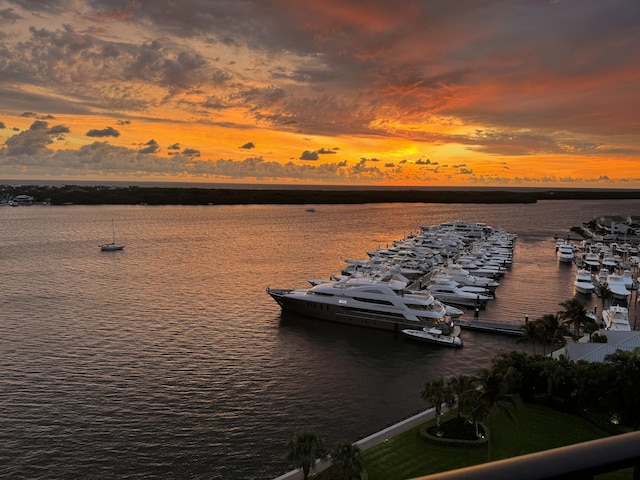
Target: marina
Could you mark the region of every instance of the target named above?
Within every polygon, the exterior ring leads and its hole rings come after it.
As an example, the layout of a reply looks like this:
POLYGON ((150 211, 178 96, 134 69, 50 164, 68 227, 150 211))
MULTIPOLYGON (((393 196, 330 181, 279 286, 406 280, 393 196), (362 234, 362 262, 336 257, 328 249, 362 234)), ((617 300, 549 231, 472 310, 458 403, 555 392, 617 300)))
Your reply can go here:
MULTIPOLYGON (((340 277, 332 276, 330 280, 310 280, 311 288, 285 289, 267 288, 267 292, 280 306, 284 312, 298 314, 322 320, 371 328, 400 331, 414 338, 461 347, 459 336, 450 334, 455 320, 463 314, 465 308, 484 309, 488 301, 492 300, 499 280, 510 267, 513 260, 513 248, 517 235, 479 223, 470 223, 460 220, 422 227, 419 232, 393 242, 393 246, 367 251, 368 259, 359 261, 349 260, 340 277), (457 280, 461 274, 466 280, 464 284, 457 280), (451 276, 446 275, 449 270, 456 273, 451 276)), ((514 332, 517 328, 484 321, 465 322, 466 328, 473 328, 488 332, 514 332)))
MULTIPOLYGON (((559 302, 582 297, 589 310, 602 312, 602 297, 577 295, 573 288, 576 264, 559 264, 554 251, 554 232, 564 232, 597 214, 640 211, 638 201, 556 201, 525 205, 429 205, 419 204, 315 205, 316 213, 305 213, 306 206, 41 206, 1 209, 4 228, 0 232, 4 276, 22 281, 5 282, 1 301, 5 331, 0 343, 1 389, 0 441, 7 447, 0 452, 0 476, 41 480, 52 478, 274 478, 291 469, 284 456, 288 440, 299 430, 314 430, 329 447, 342 440, 359 440, 426 409, 419 392, 427 380, 475 373, 503 351, 533 352, 532 346, 516 342, 516 337, 463 328, 464 322, 499 322, 516 326, 561 309, 559 302), (418 225, 434 225, 465 217, 517 233, 512 266, 505 271, 484 310, 465 309, 455 320, 462 328, 463 349, 415 341, 398 332, 320 321, 296 313, 286 314, 265 292, 265 285, 304 285, 308 278, 328 280, 350 260, 367 257, 365 252, 393 246, 393 240, 409 237, 418 225), (113 218, 125 249, 113 255, 98 251, 113 218)), ((637 303, 635 289, 629 302, 629 323, 634 329, 637 303)))

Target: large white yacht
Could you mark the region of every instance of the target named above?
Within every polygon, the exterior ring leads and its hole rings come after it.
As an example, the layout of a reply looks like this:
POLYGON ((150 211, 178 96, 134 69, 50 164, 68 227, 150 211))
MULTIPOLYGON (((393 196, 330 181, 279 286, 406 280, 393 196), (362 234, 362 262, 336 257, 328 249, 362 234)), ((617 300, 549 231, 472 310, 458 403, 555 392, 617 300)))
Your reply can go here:
POLYGON ((617 305, 611 305, 609 308, 604 310, 602 316, 607 330, 618 331, 631 331, 628 315, 628 310, 626 307, 617 305))
POLYGON ((436 326, 444 322, 451 324, 451 318, 447 313, 445 306, 428 292, 407 290, 401 281, 384 282, 373 279, 345 277, 339 281, 331 281, 319 283, 310 288, 290 289, 281 289, 267 288, 267 293, 280 305, 283 312, 295 313, 324 320, 387 330, 399 331, 409 328, 418 329, 428 326, 436 326))
POLYGON ((575 279, 574 284, 575 290, 580 293, 586 295, 590 295, 595 291, 596 287, 592 281, 592 277, 590 271, 584 268, 582 268, 577 270, 575 279))
POLYGON ((572 245, 568 243, 563 243, 557 246, 557 253, 559 261, 565 263, 572 263, 574 260, 574 251, 572 245))
POLYGON ((492 293, 496 290, 500 283, 492 278, 488 277, 476 276, 470 274, 468 270, 463 269, 459 264, 453 263, 434 270, 431 278, 447 278, 455 281, 462 285, 469 286, 481 287, 492 293))
POLYGON ((625 300, 632 292, 626 288, 625 283, 625 279, 619 274, 611 272, 613 273, 609 273, 606 279, 606 284, 614 299, 625 300))
POLYGON ((456 285, 446 282, 438 282, 428 285, 426 288, 435 298, 441 302, 457 306, 473 308, 484 308, 488 300, 490 300, 494 297, 486 293, 482 293, 478 291, 468 291, 456 285))

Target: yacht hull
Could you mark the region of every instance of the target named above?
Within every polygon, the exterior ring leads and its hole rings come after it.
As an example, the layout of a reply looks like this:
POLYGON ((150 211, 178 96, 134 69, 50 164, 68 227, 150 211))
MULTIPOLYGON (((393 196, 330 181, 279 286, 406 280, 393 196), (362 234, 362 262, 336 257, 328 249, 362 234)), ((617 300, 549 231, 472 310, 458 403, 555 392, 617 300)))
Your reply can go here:
POLYGON ((444 334, 439 330, 434 328, 430 329, 425 328, 420 330, 408 329, 403 329, 402 333, 406 336, 414 340, 422 342, 440 345, 456 348, 461 348, 463 345, 462 339, 457 335, 448 335, 444 334))
POLYGON ((314 302, 304 299, 288 296, 291 290, 281 289, 267 289, 268 293, 280 306, 284 313, 292 313, 320 320, 391 331, 399 332, 403 329, 416 329, 424 327, 420 322, 407 319, 402 315, 358 308, 354 308, 326 303, 314 302))

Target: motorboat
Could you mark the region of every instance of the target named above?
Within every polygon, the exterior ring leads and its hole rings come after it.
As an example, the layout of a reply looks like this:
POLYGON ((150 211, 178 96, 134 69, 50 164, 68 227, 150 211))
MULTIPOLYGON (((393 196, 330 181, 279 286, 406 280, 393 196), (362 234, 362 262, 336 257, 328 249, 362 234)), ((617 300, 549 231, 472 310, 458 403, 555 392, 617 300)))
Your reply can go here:
POLYGON ((457 288, 464 292, 467 292, 478 295, 479 294, 488 296, 493 298, 493 294, 486 288, 481 286, 469 285, 462 284, 451 278, 447 276, 443 275, 435 275, 430 278, 430 286, 437 285, 445 285, 457 288))
POLYGON ((379 281, 373 278, 353 278, 347 277, 338 281, 322 282, 308 288, 290 289, 281 289, 267 288, 267 292, 280 306, 283 312, 294 313, 323 320, 380 329, 399 331, 404 328, 420 329, 426 326, 436 326, 443 322, 450 323, 451 319, 444 305, 428 292, 407 290, 402 281, 379 281))
POLYGON ((567 243, 563 243, 558 246, 557 254, 558 256, 558 260, 563 263, 572 263, 574 260, 574 250, 572 245, 567 243))
POLYGON ((452 279, 462 285, 469 286, 482 287, 488 291, 493 293, 500 284, 499 282, 490 277, 471 275, 469 271, 462 268, 462 266, 458 264, 450 264, 445 267, 443 267, 435 271, 433 277, 437 277, 440 276, 452 279))
POLYGON ((468 292, 454 285, 443 283, 432 283, 425 288, 438 300, 444 303, 459 306, 473 308, 484 308, 487 301, 492 299, 494 297, 477 292, 468 292))
POLYGON ((624 282, 625 287, 629 290, 632 290, 634 286, 634 281, 632 271, 629 269, 624 269, 622 273, 622 277, 624 282))
POLYGON ((586 269, 582 268, 577 270, 576 275, 574 283, 575 290, 579 293, 587 295, 591 294, 595 291, 596 287, 592 281, 592 277, 590 271, 586 269))
POLYGON ((583 267, 591 269, 596 269, 600 267, 600 258, 597 253, 590 251, 585 251, 581 258, 583 267))
POLYGON ((605 255, 602 260, 601 263, 602 266, 610 270, 612 270, 619 267, 620 265, 620 261, 619 256, 611 255, 605 255))
POLYGON ((607 309, 603 310, 602 318, 607 330, 618 331, 631 331, 628 315, 628 310, 626 307, 618 305, 612 305, 607 309))
POLYGON ((463 347, 463 342, 460 336, 460 327, 458 326, 451 327, 445 323, 442 327, 424 327, 420 329, 404 329, 400 332, 412 339, 424 342, 459 348, 463 347))
POLYGON ((606 279, 606 285, 614 299, 625 300, 631 293, 625 285, 625 280, 621 274, 613 273, 609 273, 606 279))

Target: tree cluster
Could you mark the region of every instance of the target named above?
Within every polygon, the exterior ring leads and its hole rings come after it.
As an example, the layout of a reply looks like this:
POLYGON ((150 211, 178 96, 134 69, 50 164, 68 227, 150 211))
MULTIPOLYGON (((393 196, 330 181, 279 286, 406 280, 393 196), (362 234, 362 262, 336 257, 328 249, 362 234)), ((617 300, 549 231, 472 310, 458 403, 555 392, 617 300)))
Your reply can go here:
POLYGON ((525 189, 495 190, 473 188, 452 190, 371 188, 363 189, 324 189, 320 188, 294 189, 288 187, 267 189, 231 188, 157 187, 133 185, 125 186, 92 185, 68 185, 60 186, 42 185, 0 185, 0 200, 22 194, 33 196, 36 203, 45 202, 54 205, 72 204, 95 205, 103 204, 196 205, 277 204, 352 204, 375 203, 452 203, 485 204, 534 203, 539 200, 582 199, 640 198, 640 190, 583 190, 538 191, 525 189))
POLYGON ((304 480, 308 478, 310 469, 314 467, 317 459, 325 459, 330 456, 334 467, 335 474, 333 478, 337 480, 351 480, 360 479, 363 468, 363 464, 360 450, 358 446, 349 442, 340 442, 329 452, 326 448, 322 439, 313 432, 309 431, 303 431, 296 434, 290 441, 287 446, 287 458, 294 466, 302 469, 304 480))

